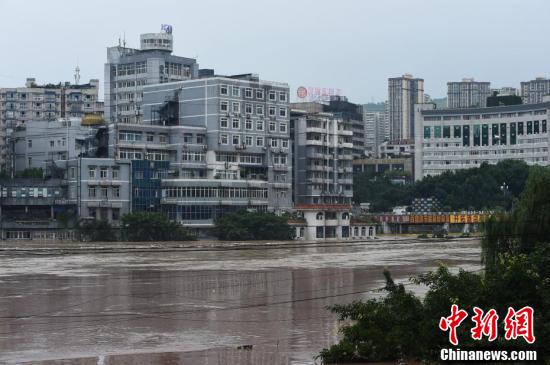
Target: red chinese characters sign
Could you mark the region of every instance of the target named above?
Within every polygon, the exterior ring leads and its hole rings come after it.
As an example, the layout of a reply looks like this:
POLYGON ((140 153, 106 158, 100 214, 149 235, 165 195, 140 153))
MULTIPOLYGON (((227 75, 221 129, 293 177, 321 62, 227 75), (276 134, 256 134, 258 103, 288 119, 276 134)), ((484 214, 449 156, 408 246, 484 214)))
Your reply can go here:
MULTIPOLYGON (((526 342, 530 344, 535 342, 533 317, 534 319, 534 311, 532 307, 526 306, 516 311, 510 307, 504 320, 505 340, 514 340, 518 338, 523 337, 526 342)), ((478 307, 473 307, 474 314, 471 319, 474 323, 474 327, 470 331, 472 339, 477 340, 482 340, 484 336, 490 341, 494 341, 498 336, 498 321, 499 317, 495 309, 491 309, 486 313, 478 307)), ((454 345, 458 345, 457 329, 468 316, 468 313, 464 310, 460 309, 454 303, 451 307, 451 314, 446 317, 441 317, 439 323, 439 328, 443 331, 449 331, 449 342, 454 345)))

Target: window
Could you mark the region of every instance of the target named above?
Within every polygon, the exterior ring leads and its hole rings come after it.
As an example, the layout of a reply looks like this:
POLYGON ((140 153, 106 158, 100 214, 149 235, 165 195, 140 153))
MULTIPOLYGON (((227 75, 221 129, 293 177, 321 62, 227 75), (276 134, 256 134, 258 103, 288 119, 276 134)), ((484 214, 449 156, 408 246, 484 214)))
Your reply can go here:
POLYGON ((250 146, 254 145, 253 144, 253 140, 252 136, 247 135, 246 137, 245 135, 245 145, 250 146))
POLYGON ((281 142, 282 148, 288 148, 288 141, 287 139, 283 139, 281 142))
POLYGON ((278 147, 278 140, 274 138, 272 138, 271 141, 271 147, 275 147, 274 148, 278 147))
POLYGON ((53 148, 55 145, 55 141, 51 140, 50 143, 50 148, 53 148))
POLYGON ((287 115, 287 109, 285 108, 279 108, 279 117, 286 117, 287 115))
POLYGON ((253 109, 252 104, 247 104, 249 103, 245 104, 245 113, 247 114, 251 114, 253 113, 253 109))
POLYGON ((88 190, 88 197, 93 198, 97 197, 96 196, 96 188, 94 187, 89 187, 88 190))
POLYGON ((441 126, 435 126, 434 129, 434 137, 437 138, 441 138, 441 126))
POLYGON ((249 119, 248 118, 245 122, 245 129, 247 130, 251 130, 253 129, 253 125, 251 120, 249 119))
POLYGON ((269 91, 269 100, 272 101, 276 101, 276 95, 275 91, 269 91))
POLYGON ((527 134, 529 135, 533 133, 533 123, 532 121, 528 121, 527 124, 527 134))
POLYGON ((113 187, 112 194, 113 197, 118 198, 120 197, 120 187, 113 187))
POLYGON ((112 178, 114 179, 118 179, 119 177, 119 170, 117 169, 113 169, 112 172, 112 178))
POLYGON ((205 139, 206 139, 205 135, 201 134, 197 134, 196 138, 197 144, 203 144, 205 143, 205 139))
POLYGON ((101 197, 104 198, 108 198, 108 188, 106 187, 102 187, 101 190, 101 197))
POLYGON ((235 97, 240 97, 240 88, 237 86, 232 86, 232 96, 235 97))
POLYGON ((28 167, 30 168, 32 164, 32 157, 28 157, 28 167))
POLYGON ((240 129, 240 119, 238 119, 234 118, 232 121, 232 128, 235 129, 240 129))
POLYGON ((75 167, 71 167, 69 171, 69 178, 74 179, 75 177, 75 167))
POLYGON ((276 130, 276 123, 274 122, 270 122, 269 125, 269 131, 271 132, 275 132, 276 130))
POLYGON ((425 126, 424 129, 424 139, 429 139, 431 135, 431 127, 425 126))
POLYGON ((268 115, 271 116, 275 116, 276 114, 276 107, 274 106, 269 106, 268 111, 268 115))
POLYGON ((223 117, 221 118, 220 119, 220 128, 228 128, 228 118, 223 117))
POLYGON ((245 88, 245 97, 248 98, 252 98, 253 96, 253 92, 251 88, 245 88))
POLYGON ((28 142, 28 148, 32 148, 32 140, 29 139, 28 142))
POLYGON ((451 137, 450 126, 443 126, 443 138, 449 138, 451 137))
POLYGON ((220 85, 220 94, 223 95, 228 95, 228 86, 226 85, 220 85))
POLYGON ((154 140, 154 134, 150 133, 149 132, 146 136, 146 141, 149 142, 153 142, 154 140))
POLYGON ((229 105, 227 101, 221 101, 220 104, 220 111, 224 112, 228 112, 229 110, 229 105))
POLYGON ((284 92, 279 92, 279 101, 284 102, 288 101, 287 100, 287 94, 284 92))
POLYGON ((463 125, 462 136, 463 134, 462 140, 463 138, 463 146, 470 146, 470 127, 467 125, 463 125))
POLYGON ((317 213, 316 218, 318 220, 322 220, 323 218, 323 214, 324 213, 321 212, 317 213))
POLYGON ((479 124, 475 124, 477 125, 474 125, 474 137, 473 135, 474 140, 473 142, 474 146, 480 146, 481 142, 481 127, 479 124))
POLYGON ((260 147, 264 146, 264 138, 262 137, 257 137, 256 140, 256 146, 260 147))
POLYGON ((518 122, 517 130, 517 134, 520 135, 524 135, 524 122, 518 122))
POLYGON ((264 98, 264 93, 263 89, 256 89, 256 98, 259 99, 263 100, 264 98))
POLYGON ((264 115, 264 106, 262 105, 256 105, 256 114, 259 115, 264 115))
POLYGON ((489 133, 488 129, 489 125, 487 124, 483 124, 482 126, 481 141, 481 145, 484 146, 488 146, 489 144, 489 138, 488 140, 489 133))
POLYGON ((184 133, 183 138, 184 143, 192 143, 193 141, 193 134, 191 133, 184 133))
POLYGON ((136 171, 135 174, 135 179, 138 180, 142 180, 144 177, 144 172, 142 171, 136 171))
POLYGON ((240 111, 240 103, 238 102, 233 102, 232 105, 232 112, 235 113, 239 113, 240 111))
POLYGON ((220 137, 220 144, 222 144, 227 145, 228 143, 228 135, 226 134, 221 134, 220 137))
POLYGON ((108 170, 105 168, 101 168, 100 171, 100 178, 102 179, 106 179, 108 174, 108 170))
POLYGON ((233 135, 232 138, 232 144, 235 145, 239 145, 240 143, 240 136, 238 135, 233 135))
POLYGON ((256 124, 256 130, 259 131, 263 131, 264 129, 264 122, 262 121, 257 121, 256 124))
POLYGON ((167 136, 162 134, 160 135, 159 136, 159 140, 161 144, 163 144, 167 143, 167 136))
POLYGON ((89 168, 89 175, 88 173, 89 178, 95 178, 96 176, 96 172, 95 168, 89 168))
POLYGON ((280 123, 279 127, 279 131, 282 133, 286 133, 287 131, 287 124, 285 123, 280 123))

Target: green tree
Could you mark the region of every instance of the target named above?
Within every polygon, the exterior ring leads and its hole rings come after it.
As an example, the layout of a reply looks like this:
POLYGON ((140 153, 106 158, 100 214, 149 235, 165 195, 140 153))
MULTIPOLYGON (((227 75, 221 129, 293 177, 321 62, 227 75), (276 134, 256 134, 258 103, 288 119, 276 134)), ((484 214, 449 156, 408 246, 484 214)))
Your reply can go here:
MULTIPOLYGON (((428 290, 423 300, 405 292, 401 286, 396 286, 386 272, 386 297, 365 302, 360 301, 347 305, 340 305, 329 307, 343 320, 351 320, 352 324, 341 326, 342 340, 321 352, 319 356, 325 363, 371 361, 420 360, 426 362, 437 362, 439 349, 449 347, 447 336, 438 329, 439 318, 449 315, 451 304, 456 304, 471 315, 474 305, 486 311, 493 307, 498 313, 501 325, 509 307, 517 309, 530 306, 535 309, 534 322, 538 358, 550 363, 550 248, 550 195, 547 188, 550 184, 550 168, 533 168, 530 172, 527 182, 513 213, 497 213, 486 225, 482 256, 486 268, 481 273, 462 271, 457 274, 450 273, 448 269, 442 266, 436 271, 419 276, 412 281, 427 286, 428 290)), ((460 326, 457 331, 461 348, 518 348, 533 349, 522 338, 512 341, 506 341, 501 331, 498 339, 493 342, 473 340, 470 335, 471 326, 460 326)), ((502 175, 492 180, 501 181, 502 175)))
POLYGON ((392 207, 400 205, 409 205, 414 198, 425 198, 434 196, 439 199, 442 205, 452 210, 471 210, 493 209, 499 207, 507 209, 511 208, 513 200, 519 197, 525 186, 529 172, 529 168, 523 161, 505 160, 495 165, 483 164, 478 168, 459 170, 452 172, 446 172, 437 176, 429 176, 417 182, 400 185, 393 184, 388 174, 374 175, 366 172, 354 174, 354 202, 371 202, 371 210, 375 212, 390 211, 392 207), (503 191, 500 187, 504 184, 509 188, 503 191))
POLYGON ((33 178, 37 179, 39 178, 43 178, 44 174, 44 172, 42 168, 28 168, 18 173, 16 177, 23 178, 33 178))
POLYGON ((250 212, 242 210, 237 212, 225 215, 216 221, 216 232, 218 239, 223 240, 288 240, 294 237, 293 229, 287 224, 287 217, 283 216, 278 216, 271 213, 264 213, 250 212))
POLYGON ((164 215, 159 213, 143 212, 125 214, 122 218, 122 237, 128 241, 185 241, 194 240, 195 238, 188 230, 178 223, 171 221, 164 215))
POLYGON ((83 220, 78 223, 77 227, 77 231, 79 234, 81 240, 88 241, 116 241, 116 235, 111 225, 108 221, 102 220, 83 220))

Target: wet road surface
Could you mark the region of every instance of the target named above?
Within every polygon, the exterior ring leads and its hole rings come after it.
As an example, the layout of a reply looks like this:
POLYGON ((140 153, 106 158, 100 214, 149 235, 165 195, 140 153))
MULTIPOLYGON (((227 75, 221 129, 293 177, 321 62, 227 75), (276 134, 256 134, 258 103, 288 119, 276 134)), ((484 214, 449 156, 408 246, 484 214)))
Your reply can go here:
MULTIPOLYGON (((106 244, 104 250, 88 250, 78 245, 45 245, 42 252, 25 250, 28 246, 20 243, 0 247, 0 363, 55 364, 186 364, 201 365, 224 364, 252 365, 275 364, 312 364, 319 351, 338 340, 338 321, 325 309, 327 305, 380 296, 378 289, 384 284, 382 269, 388 267, 397 281, 408 282, 409 277, 433 269, 441 262, 456 269, 479 270, 480 244, 473 238, 445 242, 411 240, 406 241, 378 241, 323 244, 287 245, 248 244, 218 249, 212 246, 178 248, 170 245, 127 247, 106 244)), ((408 284, 407 288, 422 294, 425 288, 408 284)))

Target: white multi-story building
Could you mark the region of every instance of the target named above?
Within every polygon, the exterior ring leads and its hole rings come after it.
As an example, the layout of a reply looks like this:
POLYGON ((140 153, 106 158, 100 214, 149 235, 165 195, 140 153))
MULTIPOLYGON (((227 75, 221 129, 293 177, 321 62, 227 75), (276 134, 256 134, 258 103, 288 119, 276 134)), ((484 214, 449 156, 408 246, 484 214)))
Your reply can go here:
POLYGON ((524 104, 528 104, 539 103, 543 102, 543 97, 550 94, 550 79, 543 77, 538 77, 534 80, 527 81, 525 82, 521 82, 521 96, 524 104))
POLYGON ((365 105, 363 107, 363 116, 365 132, 365 155, 369 157, 377 157, 379 146, 385 141, 389 139, 389 128, 387 115, 386 111, 369 111, 365 105))
POLYGON ((483 107, 487 106, 487 97, 491 95, 490 82, 482 82, 476 81, 472 78, 464 78, 459 82, 448 82, 447 103, 447 108, 460 108, 483 107))
POLYGON ((171 27, 165 27, 163 32, 142 34, 140 38, 140 49, 128 48, 125 44, 107 48, 107 62, 104 69, 105 79, 105 119, 110 123, 140 123, 143 118, 143 111, 141 107, 143 95, 143 88, 147 85, 186 80, 198 77, 198 65, 194 59, 176 56, 172 55, 173 39, 171 27))
POLYGON ((500 161, 508 159, 522 160, 531 165, 541 165, 545 166, 549 164, 549 136, 547 126, 550 103, 541 103, 481 108, 433 110, 433 105, 419 105, 415 106, 417 117, 419 122, 416 127, 415 148, 415 180, 449 171, 478 167, 483 163, 495 164, 500 161))
POLYGON ((350 217, 351 201, 353 193, 353 131, 350 125, 334 114, 325 112, 313 113, 299 109, 301 104, 297 103, 291 113, 291 131, 293 143, 293 193, 295 208, 305 220, 304 230, 297 234, 301 239, 350 238, 350 217))
POLYGON ((10 159, 11 170, 15 173, 21 172, 26 169, 39 168, 46 170, 48 165, 55 161, 72 159, 91 154, 95 155, 98 147, 97 142, 98 127, 82 125, 82 118, 61 118, 53 121, 44 120, 40 121, 29 121, 15 130, 10 139, 10 159))
POLYGON ((103 103, 98 100, 98 94, 99 80, 93 79, 86 84, 74 84, 66 83, 38 85, 34 78, 27 78, 25 87, 0 88, 0 168, 7 168, 8 141, 14 129, 31 121, 51 121, 61 118, 83 117, 88 114, 103 114, 103 103))
POLYGON ((413 78, 411 74, 406 74, 401 77, 391 78, 388 79, 388 115, 390 131, 390 139, 395 140, 409 139, 414 137, 415 126, 414 119, 415 115, 414 110, 414 105, 424 103, 424 80, 419 78, 413 78))

